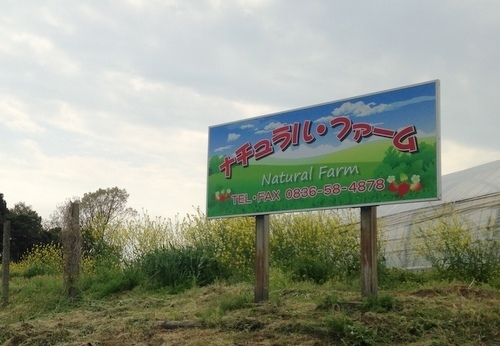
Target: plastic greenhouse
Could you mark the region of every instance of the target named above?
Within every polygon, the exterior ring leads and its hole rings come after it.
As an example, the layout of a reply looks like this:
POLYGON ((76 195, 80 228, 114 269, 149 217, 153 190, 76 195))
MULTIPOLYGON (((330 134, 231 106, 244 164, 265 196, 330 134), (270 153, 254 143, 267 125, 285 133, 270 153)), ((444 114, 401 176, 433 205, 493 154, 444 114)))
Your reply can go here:
POLYGON ((378 207, 378 227, 383 233, 385 240, 385 254, 388 266, 411 269, 423 269, 430 265, 418 256, 415 248, 412 244, 417 230, 428 227, 432 227, 432 223, 442 217, 454 213, 471 225, 470 232, 476 232, 475 236, 484 240, 493 240, 497 241, 500 236, 500 160, 442 176, 442 201, 412 203, 382 206, 378 207))

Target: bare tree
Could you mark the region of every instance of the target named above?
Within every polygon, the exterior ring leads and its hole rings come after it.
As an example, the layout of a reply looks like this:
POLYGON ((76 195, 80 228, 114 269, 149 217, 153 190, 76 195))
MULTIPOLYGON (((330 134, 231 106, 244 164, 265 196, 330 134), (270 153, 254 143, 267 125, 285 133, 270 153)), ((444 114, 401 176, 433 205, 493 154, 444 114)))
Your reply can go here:
POLYGON ((94 192, 85 193, 81 201, 81 211, 80 222, 83 227, 94 224, 101 224, 108 225, 125 220, 130 217, 136 215, 137 213, 134 209, 126 207, 129 195, 125 189, 119 189, 117 186, 112 188, 100 189, 94 192))
POLYGON ((127 208, 127 203, 129 195, 126 189, 121 189, 117 187, 103 189, 101 188, 94 192, 85 193, 82 198, 78 198, 69 199, 57 208, 57 209, 51 216, 50 222, 46 223, 46 228, 63 227, 64 223, 64 218, 70 204, 74 202, 78 202, 80 206, 80 215, 79 220, 83 238, 83 249, 86 254, 98 254, 108 250, 110 245, 106 241, 106 234, 108 230, 118 226, 121 223, 132 217, 136 216, 137 212, 132 208, 127 208))

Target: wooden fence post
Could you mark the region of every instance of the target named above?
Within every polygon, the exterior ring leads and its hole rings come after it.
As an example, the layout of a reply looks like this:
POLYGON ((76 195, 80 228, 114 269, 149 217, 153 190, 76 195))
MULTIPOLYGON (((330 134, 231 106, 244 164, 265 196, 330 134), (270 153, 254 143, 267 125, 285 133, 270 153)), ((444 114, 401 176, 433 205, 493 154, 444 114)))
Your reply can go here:
POLYGON ((2 265, 2 303, 3 307, 7 307, 9 300, 9 282, 10 276, 9 278, 10 252, 11 225, 10 221, 5 221, 3 227, 3 242, 2 265))
POLYGON ((377 225, 376 206, 372 206, 368 207, 361 207, 361 293, 364 298, 370 296, 376 298, 378 297, 378 285, 377 262, 377 225))
POLYGON ((268 300, 269 296, 269 215, 256 215, 256 235, 255 258, 255 281, 254 302, 257 303, 268 300))
POLYGON ((79 293, 78 285, 81 262, 82 240, 79 223, 79 203, 71 203, 70 207, 67 212, 68 214, 66 218, 65 226, 62 231, 63 252, 64 262, 64 283, 66 292, 69 298, 77 298, 79 293))

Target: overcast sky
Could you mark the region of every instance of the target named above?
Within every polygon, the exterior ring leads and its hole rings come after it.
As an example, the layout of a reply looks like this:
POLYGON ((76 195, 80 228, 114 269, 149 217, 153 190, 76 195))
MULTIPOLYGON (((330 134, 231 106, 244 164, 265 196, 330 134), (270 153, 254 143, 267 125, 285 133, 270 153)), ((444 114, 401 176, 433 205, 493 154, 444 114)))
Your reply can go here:
POLYGON ((219 124, 438 79, 441 83, 442 172, 446 174, 500 159, 499 133, 500 33, 500 1, 382 1, 162 0, 70 1, 6 0, 0 4, 0 192, 4 193, 9 209, 22 200, 45 219, 66 199, 102 188, 118 186, 129 191, 129 206, 153 216, 170 218, 195 213, 195 208, 205 209, 208 127, 219 124))

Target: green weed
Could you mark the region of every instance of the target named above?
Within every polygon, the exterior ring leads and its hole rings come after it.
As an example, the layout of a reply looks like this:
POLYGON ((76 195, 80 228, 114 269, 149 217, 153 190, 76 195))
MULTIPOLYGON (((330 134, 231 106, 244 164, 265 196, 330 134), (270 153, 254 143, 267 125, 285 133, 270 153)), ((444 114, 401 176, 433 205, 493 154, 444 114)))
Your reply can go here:
POLYGON ((339 339, 343 345, 370 345, 374 344, 373 336, 371 331, 363 325, 353 320, 345 314, 341 314, 327 318, 324 323, 330 335, 334 337, 334 339, 339 339))
POLYGON ((397 268, 388 268, 382 267, 383 269, 378 271, 379 276, 378 278, 379 286, 385 289, 390 289, 403 288, 410 289, 420 287, 424 284, 434 279, 434 275, 433 271, 429 270, 412 270, 397 268))
POLYGON ((220 309, 222 313, 224 313, 228 311, 237 310, 245 307, 250 305, 253 301, 253 297, 249 294, 238 294, 238 295, 226 297, 223 298, 220 303, 220 309))
POLYGON ((395 307, 396 303, 393 297, 388 295, 383 295, 379 297, 365 297, 363 300, 363 307, 365 311, 370 311, 374 312, 381 313, 387 312, 393 310, 395 307))
POLYGON ((323 310, 327 311, 332 309, 333 308, 338 304, 339 300, 338 296, 336 295, 326 295, 328 296, 324 297, 322 301, 317 305, 317 309, 319 310, 323 310))

